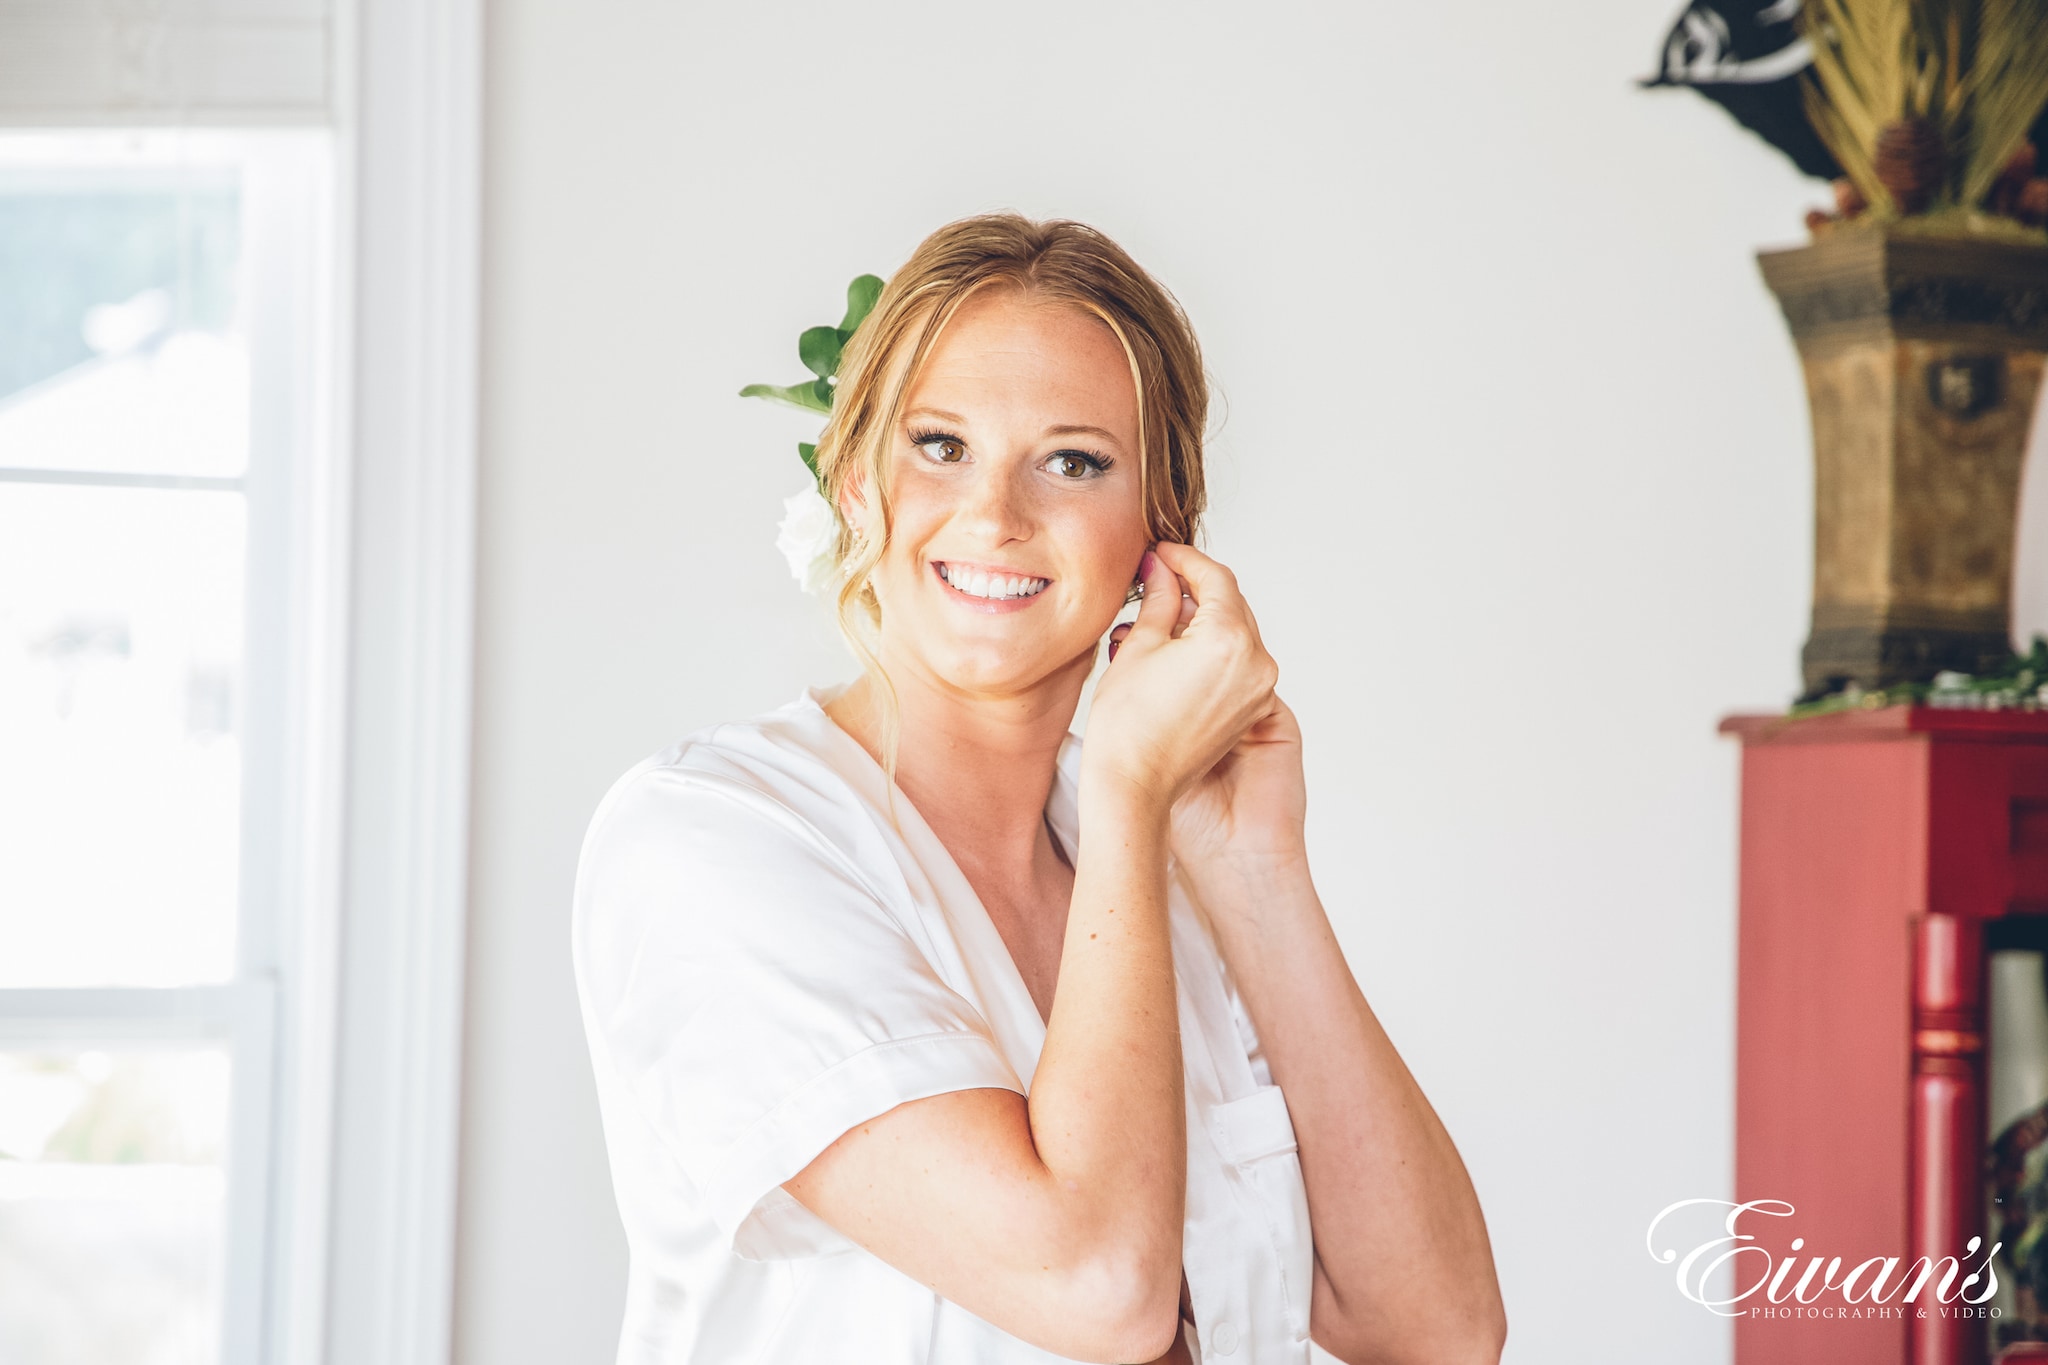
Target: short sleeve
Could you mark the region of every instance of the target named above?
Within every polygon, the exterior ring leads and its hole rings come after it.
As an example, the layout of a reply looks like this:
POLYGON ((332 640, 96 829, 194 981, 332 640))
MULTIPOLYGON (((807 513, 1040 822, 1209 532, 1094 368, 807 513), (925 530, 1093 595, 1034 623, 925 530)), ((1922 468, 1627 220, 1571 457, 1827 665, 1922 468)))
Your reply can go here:
POLYGON ((577 983, 597 1046, 724 1236, 751 1259, 778 1254, 772 1237, 741 1235, 758 1211, 773 1216, 793 1201, 778 1188, 848 1129, 907 1101, 965 1088, 1024 1089, 977 1010, 941 979, 902 916, 874 891, 873 880, 786 805, 740 781, 668 765, 630 773, 605 799, 586 836, 577 877, 574 929, 577 983))

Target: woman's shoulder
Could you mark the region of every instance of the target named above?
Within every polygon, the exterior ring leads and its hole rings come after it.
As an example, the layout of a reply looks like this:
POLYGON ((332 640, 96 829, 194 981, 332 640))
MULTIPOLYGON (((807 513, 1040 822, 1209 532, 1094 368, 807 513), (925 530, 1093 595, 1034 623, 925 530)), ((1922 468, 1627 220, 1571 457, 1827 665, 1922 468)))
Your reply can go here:
POLYGON ((796 700, 751 716, 704 725, 641 759, 613 781, 592 814, 577 861, 578 902, 591 887, 657 878, 667 883, 685 877, 696 886, 762 884, 799 875, 868 882, 876 860, 887 856, 876 830, 858 761, 873 762, 817 705, 815 688, 796 700))
POLYGON ((598 1000, 612 999, 646 962, 763 963, 831 951, 849 962, 887 958, 915 937, 904 875, 864 798, 838 769, 850 765, 815 728, 816 720, 795 703, 759 715, 701 727, 637 762, 613 783, 591 819, 577 861, 570 919, 579 983, 598 1000))
POLYGON ((796 700, 746 717, 705 724, 640 759, 613 781, 596 806, 589 825, 592 834, 631 808, 647 805, 699 807, 709 811, 733 804, 772 818, 780 812, 799 814, 822 799, 843 798, 851 792, 835 791, 836 757, 822 740, 818 722, 830 723, 808 691, 796 700))

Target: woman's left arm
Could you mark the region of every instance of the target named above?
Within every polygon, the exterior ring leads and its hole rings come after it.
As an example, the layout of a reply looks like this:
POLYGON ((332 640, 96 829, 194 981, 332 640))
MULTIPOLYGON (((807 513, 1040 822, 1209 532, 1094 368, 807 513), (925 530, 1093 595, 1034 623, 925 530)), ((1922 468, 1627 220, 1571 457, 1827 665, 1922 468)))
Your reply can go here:
MULTIPOLYGON (((1274 694, 1270 708, 1172 809, 1170 837, 1173 856, 1208 916, 1294 1126, 1309 1208, 1315 1257, 1310 1336, 1347 1365, 1497 1365, 1507 1327, 1485 1223, 1468 1174, 1445 1129, 1378 1022, 1349 970, 1309 875, 1305 845, 1305 789, 1300 728, 1290 708, 1274 694)), ((1208 557, 1186 545, 1160 541, 1155 553, 1181 575, 1208 557)), ((1193 603, 1183 594, 1176 636, 1193 621, 1193 603)), ((1112 630, 1111 659, 1128 625, 1112 630)))
POLYGON ((1506 1325, 1486 1229, 1473 1187, 1453 1142, 1377 1020, 1351 974, 1310 880, 1305 859, 1214 863, 1190 878, 1211 919, 1295 1128, 1316 1250, 1310 1335, 1347 1365, 1493 1365, 1500 1358, 1506 1325))
POLYGON ((1177 861, 1208 916, 1295 1126, 1316 1254, 1310 1335, 1348 1365, 1496 1365, 1507 1326, 1487 1233, 1474 1189, 1453 1142, 1366 1002, 1347 964, 1310 878, 1302 831, 1305 804, 1299 726, 1276 695, 1273 709, 1174 811, 1173 845, 1177 861))

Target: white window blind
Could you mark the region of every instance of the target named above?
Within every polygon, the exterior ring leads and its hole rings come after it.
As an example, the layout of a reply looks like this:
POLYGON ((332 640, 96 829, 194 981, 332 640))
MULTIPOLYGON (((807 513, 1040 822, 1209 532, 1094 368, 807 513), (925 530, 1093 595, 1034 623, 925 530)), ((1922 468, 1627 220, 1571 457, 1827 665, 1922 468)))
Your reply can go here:
POLYGON ((333 6, 329 0, 0 0, 0 125, 315 124, 329 118, 333 60, 333 6))

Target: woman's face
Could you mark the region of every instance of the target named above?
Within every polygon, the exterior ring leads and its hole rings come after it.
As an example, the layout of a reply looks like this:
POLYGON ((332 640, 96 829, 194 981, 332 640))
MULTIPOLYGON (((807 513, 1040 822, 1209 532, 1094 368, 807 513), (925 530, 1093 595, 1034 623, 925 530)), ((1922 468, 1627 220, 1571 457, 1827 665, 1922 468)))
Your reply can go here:
MULTIPOLYGON (((1099 643, 1127 596, 1148 541, 1140 494, 1138 408, 1130 364, 1119 341, 1103 322, 1079 308, 1003 287, 972 295, 945 328, 909 393, 889 448, 893 522, 888 547, 870 579, 882 607, 882 658, 892 669, 915 668, 937 684, 975 693, 1018 694, 1070 669, 1085 677, 1099 643)), ((872 508, 849 509, 869 535, 880 531, 872 508)))

